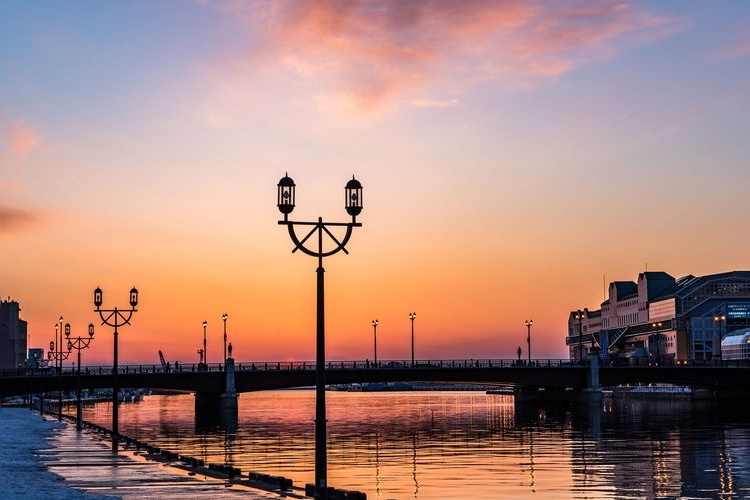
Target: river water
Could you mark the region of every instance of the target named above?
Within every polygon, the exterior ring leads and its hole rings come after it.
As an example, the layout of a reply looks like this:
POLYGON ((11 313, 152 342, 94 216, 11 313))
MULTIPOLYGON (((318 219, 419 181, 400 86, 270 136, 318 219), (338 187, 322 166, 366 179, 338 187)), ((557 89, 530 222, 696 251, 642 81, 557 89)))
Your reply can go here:
MULTIPOLYGON (((366 492, 369 499, 396 499, 601 498, 750 498, 750 410, 746 407, 724 407, 681 401, 605 401, 602 405, 576 406, 515 405, 513 396, 451 391, 442 392, 328 392, 328 479, 330 486, 366 492)), ((314 391, 291 390, 241 394, 237 424, 195 420, 193 395, 146 396, 142 402, 120 405, 120 433, 211 462, 233 464, 245 473, 252 471, 287 476, 298 485, 314 481, 314 391)), ((107 427, 111 421, 111 403, 101 403, 85 408, 84 418, 107 427)))

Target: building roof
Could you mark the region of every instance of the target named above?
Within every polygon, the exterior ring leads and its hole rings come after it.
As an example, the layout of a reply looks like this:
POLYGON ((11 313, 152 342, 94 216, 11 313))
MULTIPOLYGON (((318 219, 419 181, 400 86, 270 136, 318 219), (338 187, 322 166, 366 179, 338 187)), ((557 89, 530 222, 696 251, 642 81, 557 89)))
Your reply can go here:
POLYGON ((617 299, 618 301, 634 296, 638 295, 637 283, 630 281, 616 281, 611 283, 610 288, 615 287, 617 294, 617 299))

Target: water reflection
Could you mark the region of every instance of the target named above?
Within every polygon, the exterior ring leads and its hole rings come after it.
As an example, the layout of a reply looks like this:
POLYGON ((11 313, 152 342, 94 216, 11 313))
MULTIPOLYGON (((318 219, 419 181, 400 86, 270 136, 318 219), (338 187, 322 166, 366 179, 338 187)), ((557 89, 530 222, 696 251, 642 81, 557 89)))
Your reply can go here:
MULTIPOLYGON (((512 397, 468 392, 426 393, 330 393, 328 399, 329 441, 329 482, 336 487, 363 491, 375 499, 447 499, 521 497, 555 498, 566 497, 608 498, 649 497, 735 498, 749 496, 750 428, 747 408, 718 408, 690 402, 605 402, 602 406, 515 405, 512 397)), ((313 481, 314 453, 314 393, 310 391, 279 391, 242 395, 237 422, 194 416, 192 396, 149 396, 141 403, 121 406, 120 427, 124 434, 215 463, 230 463, 246 472, 251 470, 288 476, 298 484, 313 481)), ((86 418, 107 425, 110 407, 105 403, 86 409, 86 418)))

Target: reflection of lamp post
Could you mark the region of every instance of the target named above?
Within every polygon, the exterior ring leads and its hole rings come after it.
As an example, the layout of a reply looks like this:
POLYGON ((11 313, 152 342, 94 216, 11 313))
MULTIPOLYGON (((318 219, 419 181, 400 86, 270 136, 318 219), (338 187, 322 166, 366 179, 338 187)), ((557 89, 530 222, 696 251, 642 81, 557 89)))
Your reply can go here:
POLYGON ((100 309, 103 302, 103 291, 98 287, 94 292, 94 298, 95 312, 99 313, 102 323, 114 328, 113 339, 113 386, 112 429, 112 451, 117 453, 118 449, 119 434, 118 431, 118 419, 119 403, 118 394, 119 390, 118 377, 118 328, 129 324, 133 313, 137 311, 136 307, 138 303, 138 289, 132 288, 129 294, 130 310, 121 310, 116 307, 113 309, 100 309))
POLYGON ((223 324, 223 330, 224 352, 224 365, 226 368, 227 352, 227 338, 226 323, 228 318, 228 314, 224 313, 222 316, 223 324))
POLYGON ((529 365, 531 362, 531 348, 530 333, 531 327, 533 323, 533 320, 527 320, 526 319, 525 324, 527 328, 527 335, 528 353, 528 357, 529 365))
POLYGON ((377 327, 379 323, 377 319, 373 319, 372 323, 374 334, 374 366, 377 366, 377 327))
POLYGON ((67 351, 63 351, 63 343, 62 339, 63 335, 63 318, 61 315, 58 322, 60 323, 55 325, 55 341, 50 343, 50 351, 52 354, 52 358, 56 361, 55 365, 58 372, 58 421, 62 421, 62 372, 63 360, 68 359, 71 353, 69 346, 67 351))
POLYGON ((722 334, 722 322, 726 322, 726 316, 724 315, 718 314, 713 317, 717 326, 715 337, 713 344, 713 353, 712 357, 718 360, 720 364, 722 361, 722 352, 721 348, 722 334))
POLYGON ((579 361, 582 362, 583 360, 583 353, 582 348, 583 350, 582 337, 582 321, 584 318, 584 312, 580 310, 576 310, 575 318, 578 322, 579 330, 579 361))
POLYGON ((93 339, 94 333, 94 324, 88 324, 88 331, 89 337, 87 338, 79 336, 76 338, 70 339, 70 324, 66 322, 65 329, 65 335, 68 340, 68 349, 77 349, 77 395, 76 418, 76 425, 78 430, 82 430, 82 413, 81 390, 81 350, 88 348, 90 343, 93 339))
POLYGON ((410 312, 409 314, 409 318, 411 321, 411 366, 413 367, 415 366, 414 343, 414 321, 416 317, 416 312, 410 312))
POLYGON ((293 252, 300 250, 306 254, 317 258, 318 264, 317 271, 316 368, 315 469, 315 499, 327 499, 327 471, 325 381, 325 325, 324 302, 324 277, 323 258, 341 252, 348 253, 345 247, 351 236, 354 227, 361 227, 361 223, 356 222, 356 216, 360 214, 362 209, 362 184, 353 178, 345 185, 345 207, 348 214, 352 216, 351 222, 341 223, 323 222, 322 217, 316 222, 295 222, 287 219, 295 206, 295 182, 286 175, 277 183, 277 207, 285 218, 278 224, 287 226, 289 235, 295 246, 293 252), (303 238, 299 239, 295 231, 295 226, 306 226, 311 228, 303 238), (341 240, 331 232, 330 227, 344 227, 346 232, 341 240), (311 249, 304 245, 312 236, 317 236, 317 244, 311 249), (324 236, 334 244, 332 249, 324 251, 323 246, 324 236))

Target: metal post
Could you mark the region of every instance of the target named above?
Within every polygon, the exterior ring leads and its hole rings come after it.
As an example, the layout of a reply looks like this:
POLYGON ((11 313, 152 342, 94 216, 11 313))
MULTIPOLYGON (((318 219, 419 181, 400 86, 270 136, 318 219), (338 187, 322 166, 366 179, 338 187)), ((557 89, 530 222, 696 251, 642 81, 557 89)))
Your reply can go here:
POLYGON ((203 325, 203 352, 204 362, 206 365, 207 371, 208 369, 207 352, 207 344, 206 333, 207 323, 208 322, 204 321, 202 327, 203 325))
MULTIPOLYGON (((114 329, 113 367, 113 396, 112 419, 112 452, 118 452, 118 446, 119 436, 118 431, 118 420, 119 400, 118 395, 119 389, 118 370, 118 328, 116 322, 114 329)), ((115 314, 117 314, 117 308, 115 308, 115 314)))
POLYGON ((77 395, 76 418, 76 426, 78 430, 82 430, 82 412, 81 389, 81 351, 82 350, 78 349, 77 358, 77 395))
POLYGON ((372 323, 374 331, 374 366, 377 367, 377 327, 379 323, 377 319, 376 319, 372 321, 372 323))
POLYGON ((527 343, 528 347, 527 350, 529 366, 531 363, 531 346, 530 333, 531 327, 533 323, 533 320, 527 320, 525 324, 526 324, 527 328, 527 343))
POLYGON ((226 369, 227 351, 227 340, 226 323, 228 316, 225 312, 222 317, 223 323, 223 330, 224 352, 224 365, 226 369))
POLYGON ((317 272, 317 310, 316 355, 316 405, 315 438, 316 443, 315 466, 316 499, 327 499, 327 441, 325 387, 325 322, 324 299, 324 269, 322 265, 322 258, 320 258, 317 272))

